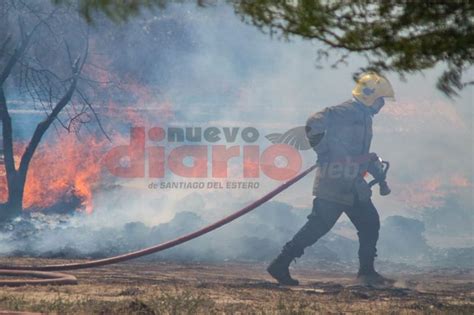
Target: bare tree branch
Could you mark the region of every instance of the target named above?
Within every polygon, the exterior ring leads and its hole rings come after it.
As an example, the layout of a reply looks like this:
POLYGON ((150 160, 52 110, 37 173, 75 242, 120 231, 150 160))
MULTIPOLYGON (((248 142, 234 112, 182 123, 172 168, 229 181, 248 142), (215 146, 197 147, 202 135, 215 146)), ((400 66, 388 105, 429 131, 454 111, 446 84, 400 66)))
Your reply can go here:
POLYGON ((3 54, 5 49, 6 49, 7 46, 11 39, 11 35, 8 35, 4 42, 2 44, 0 50, 0 54, 3 54))
POLYGON ((97 113, 90 102, 87 99, 82 92, 78 89, 77 91, 80 96, 84 102, 89 108, 92 112, 96 120, 101 131, 104 135, 109 141, 110 142, 112 142, 111 138, 109 136, 106 132, 97 113))
POLYGON ((37 29, 43 22, 41 22, 37 24, 29 34, 25 35, 25 38, 22 39, 21 43, 9 60, 4 70, 1 72, 0 77, 0 85, 4 85, 3 84, 11 72, 12 69, 20 58, 23 56, 33 35, 37 29))
POLYGON ((83 69, 79 67, 80 58, 77 58, 72 66, 73 74, 73 78, 68 90, 67 91, 60 100, 55 106, 50 114, 47 118, 38 124, 30 141, 21 159, 19 170, 21 174, 26 174, 27 169, 35 151, 41 140, 46 131, 55 120, 59 114, 70 101, 76 88, 80 72, 83 69))

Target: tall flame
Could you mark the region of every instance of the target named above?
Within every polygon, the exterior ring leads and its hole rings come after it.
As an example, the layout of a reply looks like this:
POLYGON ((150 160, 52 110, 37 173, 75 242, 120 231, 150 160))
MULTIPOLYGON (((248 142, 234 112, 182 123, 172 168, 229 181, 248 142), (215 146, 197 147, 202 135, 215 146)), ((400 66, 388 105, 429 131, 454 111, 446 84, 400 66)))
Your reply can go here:
MULTIPOLYGON (((23 206, 27 209, 46 209, 66 199, 75 198, 79 200, 84 210, 88 213, 92 212, 92 195, 95 184, 99 182, 101 175, 101 167, 100 160, 106 146, 103 140, 98 140, 92 136, 80 139, 74 134, 60 135, 55 141, 42 143, 34 155, 28 171, 23 200, 23 206)), ((7 198, 6 180, 5 176, 1 176, 0 201, 5 202, 7 198)), ((16 151, 23 151, 24 146, 16 144, 16 151)), ((16 154, 17 163, 21 154, 16 154)))

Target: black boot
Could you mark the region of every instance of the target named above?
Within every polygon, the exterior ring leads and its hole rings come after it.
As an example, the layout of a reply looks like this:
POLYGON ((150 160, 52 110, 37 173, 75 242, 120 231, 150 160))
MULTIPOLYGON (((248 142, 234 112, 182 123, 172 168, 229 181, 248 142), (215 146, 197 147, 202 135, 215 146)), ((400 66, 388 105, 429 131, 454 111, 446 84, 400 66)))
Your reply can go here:
POLYGON ((270 275, 277 280, 279 284, 284 285, 295 286, 299 284, 298 280, 292 278, 289 271, 289 266, 292 261, 295 257, 295 256, 289 254, 289 252, 284 249, 280 255, 275 259, 271 263, 268 267, 267 270, 270 275))
POLYGON ((392 286, 395 281, 391 279, 384 277, 375 271, 374 266, 374 261, 373 257, 368 259, 360 259, 360 268, 357 277, 357 283, 361 285, 368 286, 392 286))
POLYGON ((394 284, 395 280, 387 278, 381 275, 375 271, 373 271, 369 273, 361 273, 359 272, 357 276, 357 280, 358 284, 366 286, 390 286, 394 284))

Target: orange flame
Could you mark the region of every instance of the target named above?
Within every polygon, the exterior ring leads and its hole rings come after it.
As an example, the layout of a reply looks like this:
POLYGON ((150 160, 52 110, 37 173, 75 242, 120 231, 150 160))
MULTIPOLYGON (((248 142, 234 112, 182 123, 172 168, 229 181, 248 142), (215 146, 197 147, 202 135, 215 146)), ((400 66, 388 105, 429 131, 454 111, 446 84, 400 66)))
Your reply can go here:
MULTIPOLYGON (((45 209, 67 198, 75 197, 80 200, 82 206, 87 213, 92 213, 92 193, 95 185, 101 178, 101 167, 100 160, 105 147, 104 140, 98 140, 91 136, 86 139, 80 139, 74 134, 66 134, 61 136, 53 142, 42 143, 33 157, 28 171, 23 200, 24 209, 45 209)), ((0 200, 4 202, 7 200, 7 193, 5 176, 1 176, 2 180, 0 195, 0 200)), ((25 147, 19 145, 15 147, 25 147)))
MULTIPOLYGON (((91 213, 93 209, 93 191, 103 180, 101 159, 109 148, 110 144, 103 135, 97 138, 92 135, 81 138, 74 134, 68 134, 52 137, 53 141, 44 140, 40 144, 32 159, 27 176, 23 201, 24 209, 39 210, 46 209, 64 200, 72 197, 79 200, 85 212, 91 213)), ((140 84, 131 79, 123 79, 121 84, 122 90, 126 91, 129 98, 126 105, 123 100, 118 101, 114 100, 115 95, 94 95, 104 100, 102 107, 97 104, 96 109, 103 120, 106 116, 105 130, 115 130, 113 123, 126 121, 135 126, 154 127, 165 121, 169 121, 174 115, 171 104, 161 97, 159 91, 148 86, 140 84)), ((106 58, 95 61, 104 66, 100 68, 88 66, 83 71, 93 78, 101 82, 113 81, 114 77, 113 73, 108 71, 109 63, 106 58)), ((0 202, 7 202, 8 194, 4 166, 0 164, 0 202)), ((24 144, 15 143, 15 159, 18 163, 25 148, 24 144)), ((112 145, 128 142, 128 138, 114 133, 112 145)), ((107 83, 100 83, 100 87, 106 87, 107 83)))
POLYGON ((100 141, 91 136, 86 141, 82 141, 73 134, 67 134, 51 144, 43 145, 42 149, 37 152, 31 163, 25 188, 24 203, 24 208, 38 208, 43 209, 51 206, 65 196, 72 194, 80 199, 87 213, 92 213, 92 192, 94 184, 99 181, 101 173, 101 167, 100 160, 104 147, 104 141, 100 141))

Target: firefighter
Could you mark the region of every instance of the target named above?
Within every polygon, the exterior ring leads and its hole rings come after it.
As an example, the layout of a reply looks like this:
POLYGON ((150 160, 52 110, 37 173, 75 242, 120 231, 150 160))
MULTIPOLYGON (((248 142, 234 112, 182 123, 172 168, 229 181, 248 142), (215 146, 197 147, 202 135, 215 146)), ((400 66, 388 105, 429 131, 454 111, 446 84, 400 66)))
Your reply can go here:
POLYGON ((339 105, 330 107, 309 117, 306 126, 306 135, 317 154, 317 166, 313 189, 313 207, 306 223, 283 248, 280 254, 266 269, 281 285, 298 285, 298 281, 290 277, 289 266, 294 259, 302 256, 305 248, 312 245, 332 228, 343 212, 347 215, 357 230, 359 241, 358 253, 360 266, 357 277, 360 283, 370 285, 387 284, 392 281, 375 272, 374 261, 380 225, 378 213, 371 200, 371 189, 363 177, 368 171, 375 179, 386 180, 378 167, 374 167, 374 154, 368 154, 372 137, 372 118, 384 105, 384 98, 393 98, 394 94, 391 84, 385 77, 373 72, 367 72, 360 76, 352 93, 353 98, 339 105))

